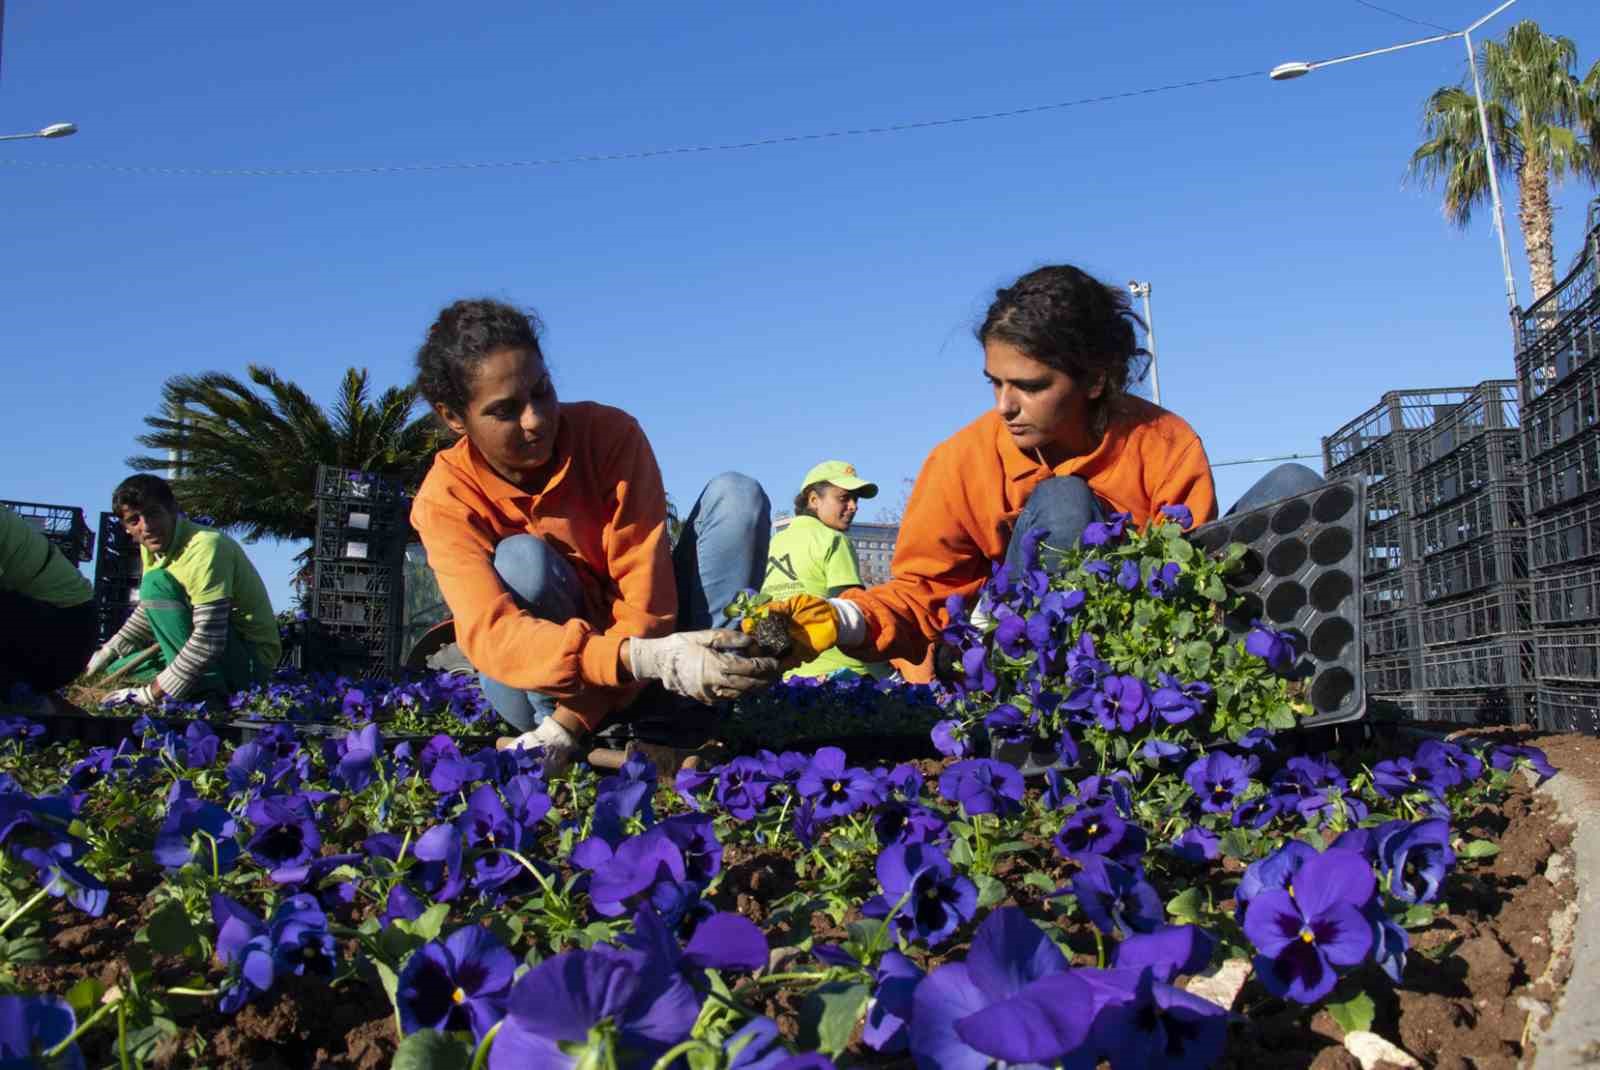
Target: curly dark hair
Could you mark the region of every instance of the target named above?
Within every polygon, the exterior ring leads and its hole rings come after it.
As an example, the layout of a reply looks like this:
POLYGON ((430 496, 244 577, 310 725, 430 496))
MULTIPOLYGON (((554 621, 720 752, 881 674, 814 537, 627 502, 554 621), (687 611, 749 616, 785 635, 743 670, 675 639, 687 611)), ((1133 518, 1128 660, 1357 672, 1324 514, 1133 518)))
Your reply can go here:
POLYGON ((1050 265, 1025 273, 1010 286, 998 290, 983 322, 975 333, 980 345, 999 340, 1087 385, 1102 377, 1102 395, 1090 403, 1089 414, 1093 434, 1103 434, 1111 414, 1125 397, 1129 383, 1141 381, 1148 367, 1149 351, 1138 345, 1134 328, 1146 326, 1132 310, 1128 295, 1119 288, 1110 287, 1072 265, 1050 265))
POLYGON ((827 487, 831 485, 828 481, 817 481, 806 486, 795 496, 794 503, 795 514, 816 517, 816 510, 809 505, 809 499, 812 493, 822 494, 827 487))
POLYGON ((126 507, 142 512, 148 505, 153 504, 169 512, 177 513, 178 505, 170 484, 160 477, 145 472, 126 478, 114 489, 111 500, 111 513, 120 518, 122 509, 126 507))
POLYGON ((428 330, 426 339, 417 353, 416 388, 430 404, 442 405, 458 415, 465 412, 471 393, 471 383, 480 364, 491 353, 506 349, 522 349, 543 356, 538 339, 544 327, 536 312, 522 310, 493 299, 458 300, 444 309, 428 330))

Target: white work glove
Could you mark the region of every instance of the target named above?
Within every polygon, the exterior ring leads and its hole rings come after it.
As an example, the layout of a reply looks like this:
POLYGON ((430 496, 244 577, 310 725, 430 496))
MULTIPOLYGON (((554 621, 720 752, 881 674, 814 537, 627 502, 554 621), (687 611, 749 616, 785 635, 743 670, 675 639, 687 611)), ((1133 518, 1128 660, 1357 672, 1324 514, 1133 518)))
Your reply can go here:
POLYGON ((567 768, 578 755, 581 741, 552 716, 542 721, 536 728, 517 737, 509 744, 509 748, 541 748, 543 752, 543 769, 546 776, 554 776, 567 768))
POLYGON ((705 704, 735 699, 749 691, 772 683, 781 669, 778 659, 767 657, 749 657, 740 652, 753 648, 755 640, 748 635, 729 629, 709 629, 675 634, 656 639, 632 638, 628 641, 628 655, 635 678, 642 680, 659 680, 667 690, 705 704))
POLYGON ((102 700, 102 706, 121 705, 130 703, 142 706, 150 706, 156 703, 150 692, 148 686, 143 687, 131 687, 115 690, 104 696, 102 700))
POLYGON ((92 677, 99 673, 118 656, 117 652, 112 648, 112 644, 108 643, 99 648, 90 659, 85 670, 85 675, 92 677))

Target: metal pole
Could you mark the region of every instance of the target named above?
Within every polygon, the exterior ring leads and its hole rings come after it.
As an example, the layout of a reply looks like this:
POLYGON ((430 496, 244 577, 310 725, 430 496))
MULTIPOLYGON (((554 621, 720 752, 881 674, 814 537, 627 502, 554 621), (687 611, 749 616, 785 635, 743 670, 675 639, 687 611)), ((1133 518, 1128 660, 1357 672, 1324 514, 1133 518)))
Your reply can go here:
POLYGON ((1159 373, 1157 363, 1156 344, 1151 313, 1151 287, 1149 283, 1132 279, 1128 284, 1128 289, 1131 295, 1142 297, 1150 363, 1153 401, 1159 406, 1160 402, 1159 373))
POLYGON ((1149 283, 1144 283, 1142 292, 1148 344, 1151 355, 1151 370, 1153 401, 1157 406, 1161 406, 1161 397, 1157 356, 1157 348, 1151 309, 1151 287, 1149 283))
POLYGON ((1515 333, 1515 313, 1518 306, 1515 281, 1504 228, 1503 210, 1489 125, 1473 43, 1469 31, 1463 31, 1462 36, 1466 48, 1474 86, 1474 90, 1484 148, 1494 214, 1494 221, 1502 262, 1508 307, 1513 316, 1513 329, 1515 333))

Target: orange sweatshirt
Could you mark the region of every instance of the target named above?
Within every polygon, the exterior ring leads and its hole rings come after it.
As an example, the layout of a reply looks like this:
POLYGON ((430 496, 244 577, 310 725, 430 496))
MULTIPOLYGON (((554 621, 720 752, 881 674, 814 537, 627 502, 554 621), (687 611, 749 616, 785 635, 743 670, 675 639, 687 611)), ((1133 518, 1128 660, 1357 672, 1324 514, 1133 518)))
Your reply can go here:
POLYGON ((945 622, 944 605, 949 594, 971 595, 991 576, 991 562, 1003 559, 1017 518, 1033 489, 1047 477, 1075 475, 1084 479, 1110 512, 1129 512, 1141 528, 1167 504, 1186 504, 1198 525, 1216 518, 1217 508, 1211 470, 1201 440, 1184 419, 1139 398, 1126 398, 1095 451, 1066 460, 1053 470, 1019 450, 993 409, 935 448, 921 470, 901 521, 890 581, 842 596, 858 604, 867 619, 868 643, 852 653, 869 659, 922 659, 945 622))
POLYGON ((678 605, 666 527, 666 498, 657 461, 639 424, 624 411, 591 402, 563 403, 549 481, 537 492, 524 491, 499 477, 465 438, 438 454, 416 497, 411 515, 454 621, 461 650, 476 669, 509 686, 546 693, 573 710, 591 729, 635 697, 639 684, 620 685, 620 648, 628 637, 657 637, 673 631, 678 605), (537 618, 518 606, 494 569, 495 546, 504 538, 525 533, 540 537, 572 564, 582 583, 585 603, 580 616, 560 624, 537 618))

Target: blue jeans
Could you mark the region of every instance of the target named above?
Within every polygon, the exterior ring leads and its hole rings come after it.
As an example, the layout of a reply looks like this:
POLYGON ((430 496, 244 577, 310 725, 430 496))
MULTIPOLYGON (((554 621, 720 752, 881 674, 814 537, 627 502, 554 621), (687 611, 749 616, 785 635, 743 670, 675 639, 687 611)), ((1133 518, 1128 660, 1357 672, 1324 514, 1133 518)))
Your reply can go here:
MULTIPOLYGON (((1004 559, 1014 576, 1023 569, 1022 536, 1032 528, 1043 527, 1049 533, 1043 541, 1048 545, 1062 547, 1075 545, 1088 523, 1105 520, 1104 508, 1084 480, 1075 476, 1049 478, 1040 483, 1030 495, 1019 516, 1004 559)), ((1275 500, 1309 492, 1324 484, 1324 479, 1308 467, 1293 463, 1284 463, 1273 468, 1247 490, 1226 513, 1248 511, 1275 500)))
MULTIPOLYGON (((679 600, 678 630, 701 630, 722 622, 722 612, 743 588, 760 588, 770 534, 770 501, 755 479, 736 473, 724 473, 709 481, 685 521, 672 555, 679 600)), ((582 612, 582 586, 572 564, 539 537, 525 533, 505 539, 495 549, 495 569, 521 608, 540 619, 562 624, 582 612)), ((480 684, 497 713, 519 732, 530 730, 553 713, 557 700, 540 692, 520 690, 479 673, 480 684)))

